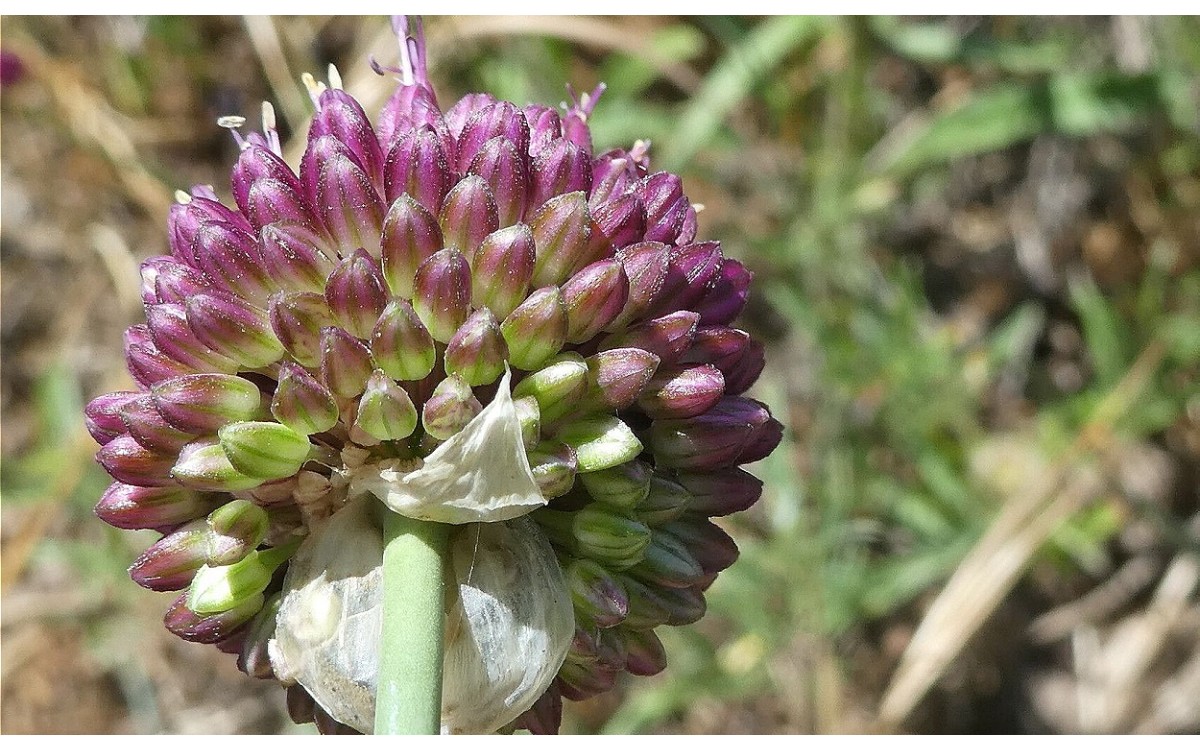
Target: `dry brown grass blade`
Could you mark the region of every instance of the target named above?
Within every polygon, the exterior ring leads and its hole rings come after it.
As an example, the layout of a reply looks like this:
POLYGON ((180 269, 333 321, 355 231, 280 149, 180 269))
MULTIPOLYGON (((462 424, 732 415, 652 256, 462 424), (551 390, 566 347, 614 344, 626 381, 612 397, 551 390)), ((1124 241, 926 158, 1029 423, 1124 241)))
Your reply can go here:
POLYGON ((1112 450, 1112 427, 1133 405, 1162 360, 1165 349, 1161 342, 1153 342, 1140 354, 1127 373, 1099 405, 1070 448, 1043 477, 1039 478, 1029 490, 1012 498, 951 577, 926 614, 902 656, 881 703, 878 720, 884 729, 897 727, 904 722, 1009 591, 1039 549, 1062 523, 1103 489, 1101 472, 1088 466, 1098 457, 1102 459, 1112 450))
POLYGON ((1128 731, 1138 718, 1138 709, 1145 693, 1140 687, 1146 683, 1145 677, 1186 612, 1190 598, 1200 580, 1200 560, 1193 554, 1184 553, 1176 556, 1162 577, 1151 601, 1145 612, 1122 621, 1092 655, 1092 663, 1081 670, 1088 675, 1090 684, 1086 685, 1090 705, 1081 727, 1084 732, 1111 733, 1128 731))
POLYGON ((249 16, 243 16, 243 23, 270 87, 276 104, 280 107, 282 115, 289 125, 304 123, 309 117, 309 103, 298 87, 299 78, 290 69, 274 20, 271 16, 249 16))
POLYGON ((166 215, 172 202, 173 190, 144 167, 130 132, 134 129, 133 123, 113 108, 103 95, 90 87, 73 64, 61 62, 47 55, 37 43, 23 35, 15 35, 5 39, 5 50, 17 54, 29 71, 29 75, 44 84, 72 135, 80 144, 99 150, 110 163, 130 198, 148 215, 156 218, 166 215))

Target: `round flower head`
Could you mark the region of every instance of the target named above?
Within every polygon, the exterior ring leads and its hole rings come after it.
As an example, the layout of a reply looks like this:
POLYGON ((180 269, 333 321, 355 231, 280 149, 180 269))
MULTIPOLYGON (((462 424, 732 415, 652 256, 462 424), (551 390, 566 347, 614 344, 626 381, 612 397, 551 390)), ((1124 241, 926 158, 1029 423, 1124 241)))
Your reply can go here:
POLYGON ((587 122, 601 88, 560 110, 470 94, 443 111, 429 84, 420 25, 397 19, 401 49, 398 86, 374 124, 332 73, 329 87, 308 79, 316 110, 298 171, 284 162, 270 107, 264 104, 263 133, 237 137, 242 150, 231 176, 234 209, 203 186, 181 195, 169 218, 170 253, 142 265, 146 321, 126 331, 126 362, 139 390, 102 395, 87 406, 87 427, 102 446, 96 458, 115 481, 95 508, 113 526, 162 532, 129 571, 146 588, 181 592, 164 619, 172 633, 235 653, 245 673, 287 684, 289 712, 324 731, 371 731, 380 646, 381 513, 451 525, 442 723, 444 732, 557 731, 563 697, 577 701, 611 689, 621 671, 650 676, 666 666, 656 627, 693 623, 705 612, 704 590, 738 556, 735 544, 710 518, 745 509, 758 499, 762 483, 738 467, 765 457, 779 444, 782 428, 763 404, 742 395, 763 370, 763 348, 732 323, 746 304, 750 273, 712 241, 696 241, 696 214, 675 174, 651 171, 646 144, 595 154, 587 122))

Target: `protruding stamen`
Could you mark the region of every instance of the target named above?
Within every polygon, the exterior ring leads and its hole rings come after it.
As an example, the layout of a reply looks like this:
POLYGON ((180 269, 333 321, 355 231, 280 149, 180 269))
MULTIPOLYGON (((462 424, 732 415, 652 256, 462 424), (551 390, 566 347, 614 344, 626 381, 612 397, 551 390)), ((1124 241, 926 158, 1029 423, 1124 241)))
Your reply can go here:
POLYGON ((571 113, 576 115, 585 122, 592 112, 600 97, 608 87, 602 81, 590 92, 584 92, 578 95, 571 84, 566 85, 572 103, 569 108, 564 102, 563 107, 571 113))
MULTIPOLYGON (((422 23, 419 17, 398 15, 392 17, 392 28, 398 38, 400 49, 399 70, 395 71, 399 74, 401 85, 409 86, 427 81, 427 72, 425 56, 425 46, 422 23)), ((377 72, 381 69, 376 67, 377 72)))
POLYGON ((174 193, 174 198, 177 203, 181 205, 186 205, 192 203, 192 196, 184 190, 176 190, 174 193))
POLYGON ((230 131, 240 149, 245 149, 248 144, 238 131, 246 122, 246 118, 241 116, 233 115, 220 116, 217 120, 217 125, 230 131))
POLYGON ((339 72, 335 65, 331 64, 328 67, 328 75, 329 87, 335 90, 343 90, 343 82, 339 72))
POLYGON ((276 113, 272 104, 268 101, 263 101, 261 107, 263 131, 266 140, 271 151, 277 155, 282 157, 282 151, 281 144, 277 129, 276 113))
POLYGON ((328 89, 324 83, 318 82, 312 74, 306 72, 301 75, 301 81, 307 90, 314 107, 319 108, 319 100, 322 93, 328 89))

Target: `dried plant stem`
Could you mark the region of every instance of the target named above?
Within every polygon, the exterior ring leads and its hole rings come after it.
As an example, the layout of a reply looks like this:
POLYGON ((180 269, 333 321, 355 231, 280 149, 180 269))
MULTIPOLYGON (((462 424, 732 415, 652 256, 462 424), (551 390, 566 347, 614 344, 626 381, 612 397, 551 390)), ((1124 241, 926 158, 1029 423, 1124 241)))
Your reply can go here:
POLYGON ((443 667, 444 593, 444 569, 449 527, 443 524, 415 520, 389 512, 384 521, 385 549, 383 567, 383 618, 375 722, 375 734, 436 734, 440 733, 443 667))

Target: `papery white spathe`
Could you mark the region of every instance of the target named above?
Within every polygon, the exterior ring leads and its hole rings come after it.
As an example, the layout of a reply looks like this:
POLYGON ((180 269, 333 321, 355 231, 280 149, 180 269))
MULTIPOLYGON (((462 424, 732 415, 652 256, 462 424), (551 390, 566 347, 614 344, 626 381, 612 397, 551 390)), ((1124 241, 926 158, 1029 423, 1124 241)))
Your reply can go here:
MULTIPOLYGON (((455 596, 447 605, 442 715, 442 733, 490 733, 508 724, 526 710, 546 691, 564 660, 574 632, 574 616, 566 583, 553 551, 537 524, 525 517, 501 523, 465 525, 452 531, 448 577, 456 581, 455 596)), ((372 498, 361 496, 314 529, 291 561, 269 653, 275 673, 284 684, 299 682, 332 718, 366 734, 373 729, 382 619, 382 561, 384 545, 372 498)))
POLYGON ((510 389, 511 375, 507 370, 492 401, 461 430, 436 448, 418 469, 406 473, 385 463, 365 466, 355 471, 350 480, 351 494, 370 492, 392 510, 409 518, 451 524, 504 521, 526 514, 546 504, 530 469, 523 443, 520 424, 510 389))

